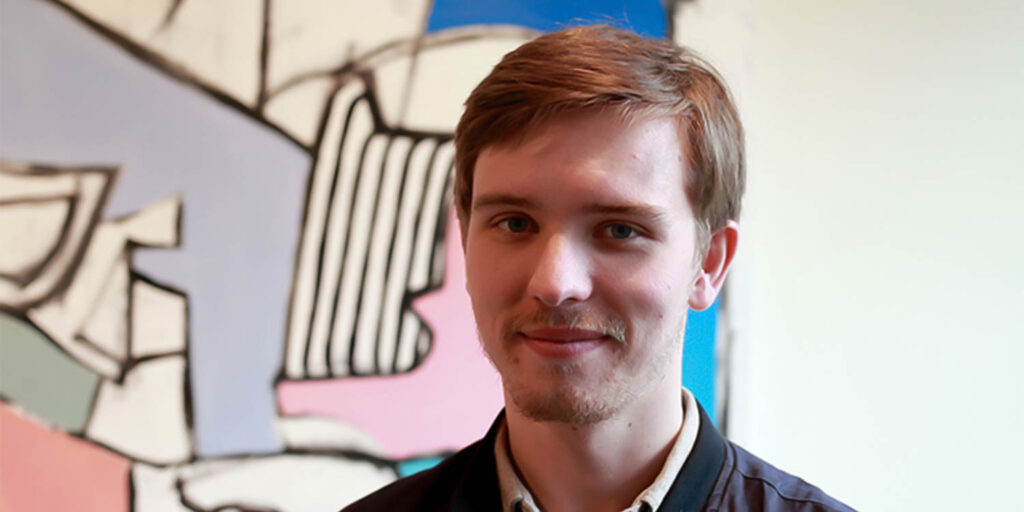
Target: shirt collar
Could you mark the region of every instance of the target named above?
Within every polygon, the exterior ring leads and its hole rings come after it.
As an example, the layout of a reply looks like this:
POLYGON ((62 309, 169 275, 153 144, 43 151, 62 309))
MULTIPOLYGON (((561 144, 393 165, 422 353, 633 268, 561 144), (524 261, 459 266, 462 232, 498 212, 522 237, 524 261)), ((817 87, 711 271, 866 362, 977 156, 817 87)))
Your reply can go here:
MULTIPOLYGON (((692 450, 696 440, 700 425, 700 415, 696 400, 689 390, 682 388, 683 423, 673 446, 659 474, 651 485, 642 491, 624 512, 654 511, 661 505, 692 450)), ((510 455, 507 432, 507 420, 502 418, 494 445, 494 452, 503 508, 504 512, 541 512, 529 490, 519 477, 510 455)))

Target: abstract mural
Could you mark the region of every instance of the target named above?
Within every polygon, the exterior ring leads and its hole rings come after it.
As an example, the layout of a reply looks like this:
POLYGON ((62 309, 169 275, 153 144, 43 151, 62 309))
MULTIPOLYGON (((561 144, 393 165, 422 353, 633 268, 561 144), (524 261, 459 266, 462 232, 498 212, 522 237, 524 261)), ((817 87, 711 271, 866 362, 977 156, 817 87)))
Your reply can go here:
MULTIPOLYGON (((400 476, 422 470, 481 435, 501 406, 500 380, 479 349, 463 275, 457 227, 451 210, 452 132, 466 94, 504 53, 542 32, 582 21, 610 22, 653 36, 686 40, 674 27, 709 15, 695 2, 491 2, 408 0, 389 2, 168 0, 162 1, 2 0, 0 59, 0 400, 0 510, 335 510, 400 476)), ((683 381, 723 423, 728 338, 718 306, 688 322, 683 381)))

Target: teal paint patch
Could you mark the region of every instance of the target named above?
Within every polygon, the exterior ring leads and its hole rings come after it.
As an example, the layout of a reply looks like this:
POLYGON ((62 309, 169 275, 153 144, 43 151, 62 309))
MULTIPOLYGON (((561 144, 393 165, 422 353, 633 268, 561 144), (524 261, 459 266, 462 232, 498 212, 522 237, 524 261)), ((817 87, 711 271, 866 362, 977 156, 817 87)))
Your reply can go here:
POLYGON ((416 459, 412 459, 404 461, 398 463, 398 472, 400 477, 405 477, 431 468, 435 466, 443 460, 444 456, 432 456, 416 459))
POLYGON ((86 369, 63 352, 46 336, 26 321, 0 311, 0 395, 56 427, 66 431, 79 432, 83 430, 88 419, 93 397, 100 382, 100 378, 86 369))
POLYGON ((713 422, 717 424, 716 395, 716 387, 718 367, 716 353, 717 322, 720 305, 718 300, 707 310, 698 312, 693 310, 689 312, 685 331, 682 376, 682 384, 692 392, 697 400, 704 408, 713 422))

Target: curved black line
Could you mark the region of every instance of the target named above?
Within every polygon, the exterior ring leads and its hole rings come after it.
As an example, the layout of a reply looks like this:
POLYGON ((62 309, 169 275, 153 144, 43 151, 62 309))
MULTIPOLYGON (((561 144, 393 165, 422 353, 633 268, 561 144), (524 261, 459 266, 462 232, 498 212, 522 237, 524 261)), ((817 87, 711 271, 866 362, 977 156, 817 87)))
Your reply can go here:
MULTIPOLYGON (((268 92, 268 100, 308 81, 325 78, 338 79, 359 69, 365 69, 368 63, 392 51, 399 51, 403 45, 412 47, 418 44, 420 50, 447 46, 496 36, 501 37, 521 36, 525 39, 531 39, 543 34, 543 32, 525 27, 512 28, 500 26, 483 26, 486 28, 478 28, 463 26, 433 32, 429 40, 424 39, 418 43, 413 38, 389 41, 355 58, 333 66, 299 73, 284 81, 268 92)), ((432 132, 424 135, 444 135, 444 132, 432 132)), ((428 6, 425 12, 428 20, 431 13, 428 6)), ((426 20, 423 26, 425 31, 426 20)))
MULTIPOLYGON (((327 343, 325 348, 324 359, 329 375, 334 373, 331 367, 331 359, 332 347, 335 340, 334 331, 345 268, 347 263, 347 253, 352 238, 351 233, 354 214, 358 197, 359 186, 363 173, 362 171, 368 149, 371 142, 377 134, 373 131, 368 138, 364 141, 356 168, 351 171, 355 173, 352 189, 352 193, 346 225, 344 241, 341 252, 338 279, 332 299, 327 334, 327 343)), ((353 348, 350 343, 348 364, 351 369, 351 360, 353 348)), ((351 332, 355 334, 355 327, 351 332)), ((327 235, 325 230, 325 239, 327 235)))
MULTIPOLYGON (((429 268, 430 273, 427 287, 417 293, 417 297, 440 289, 443 285, 446 270, 445 266, 446 232, 451 201, 451 181, 453 173, 454 154, 446 167, 445 179, 437 215, 437 221, 434 234, 434 248, 431 252, 429 268), (439 253, 442 257, 439 265, 435 260, 439 253)), ((429 352, 432 348, 435 340, 435 334, 432 328, 424 322, 423 327, 427 337, 427 348, 421 351, 417 345, 417 365, 429 352)))
POLYGON ((72 338, 72 341, 86 345, 96 352, 110 359, 116 363, 118 367, 118 375, 111 380, 118 384, 123 384, 126 373, 125 362, 121 360, 113 354, 100 347, 85 335, 81 333, 75 333, 72 338))
POLYGON ((415 349, 414 353, 415 355, 413 368, 419 367, 426 355, 428 354, 433 343, 433 332, 429 325, 424 322, 421 322, 420 327, 420 331, 416 337, 415 349), (420 342, 424 335, 427 337, 427 349, 423 350, 420 349, 420 342))
MULTIPOLYGON (((390 152, 395 140, 393 135, 388 140, 380 167, 380 176, 377 183, 376 192, 368 231, 370 236, 368 241, 363 263, 364 279, 361 280, 355 308, 355 316, 358 326, 367 282, 366 276, 375 237, 377 219, 382 207, 381 198, 385 183, 388 164, 391 156, 390 152)), ((380 348, 380 341, 379 336, 374 336, 373 367, 373 374, 379 375, 381 371, 379 352, 380 348)), ((381 294, 382 298, 385 297, 387 269, 385 265, 381 294)), ((383 315, 383 308, 380 309, 378 317, 378 324, 383 315)), ((353 335, 353 344, 357 341, 355 329, 353 335)))
MULTIPOLYGON (((415 311, 412 307, 413 300, 419 296, 418 292, 409 293, 411 276, 416 261, 415 250, 419 237, 419 227, 423 217, 423 206, 428 199, 427 194, 431 180, 434 175, 433 171, 438 154, 445 140, 437 140, 429 158, 426 168, 426 175, 424 181, 424 191, 419 200, 414 221, 414 230, 411 245, 413 253, 409 260, 405 276, 405 291, 403 299, 403 312, 407 310, 412 312, 421 326, 426 323, 415 311)), ((419 333, 414 340, 414 362, 407 370, 412 370, 418 366, 420 357, 416 348, 418 343, 419 333)), ((429 272, 426 287, 429 290, 429 272)))
MULTIPOLYGON (((419 145, 426 139, 413 140, 404 162, 400 184, 397 196, 397 209, 392 227, 388 250, 385 262, 385 271, 384 292, 381 297, 380 308, 382 313, 379 317, 375 331, 375 339, 381 340, 384 317, 389 307, 387 302, 388 276, 391 268, 403 208, 405 190, 408 179, 409 168, 413 154, 419 145)), ((389 373, 397 373, 397 365, 401 333, 402 315, 404 311, 404 304, 400 301, 396 306, 399 307, 394 347, 389 373)))
POLYGON ((452 194, 451 183, 453 176, 454 155, 447 165, 447 170, 437 215, 434 236, 434 249, 431 253, 429 269, 430 269, 430 284, 434 290, 442 286, 445 273, 445 248, 446 234, 452 194), (442 258, 439 263, 435 261, 439 253, 442 258))
POLYGON ((135 478, 136 466, 132 465, 129 469, 128 478, 128 507, 129 512, 137 512, 136 501, 137 489, 136 491, 135 478))
POLYGON ((44 203, 70 199, 75 196, 64 194, 63 195, 43 196, 37 196, 35 197, 31 196, 22 198, 14 197, 15 198, 0 199, 0 206, 4 206, 25 204, 44 203))
POLYGON ((261 42, 259 60, 258 92, 254 111, 262 116, 267 100, 267 80, 269 53, 269 35, 271 4, 271 0, 264 0, 262 5, 263 11, 263 16, 261 26, 261 42))
MULTIPOLYGON (((370 147, 370 143, 379 133, 374 131, 362 145, 362 150, 359 154, 359 162, 356 166, 355 173, 355 179, 352 183, 352 198, 348 206, 348 223, 345 227, 345 242, 342 246, 341 255, 341 267, 338 273, 338 283, 334 290, 334 299, 331 304, 331 323, 329 324, 327 349, 323 357, 327 362, 328 374, 332 374, 331 367, 331 348, 334 343, 334 324, 338 316, 338 305, 341 299, 341 288, 345 278, 345 268, 348 262, 348 247, 352 240, 352 221, 355 216, 355 205, 358 201, 359 191, 359 183, 362 179, 362 173, 367 160, 367 152, 370 147)), ((350 375, 358 375, 352 362, 355 355, 355 334, 359 324, 358 307, 352 319, 352 331, 348 336, 348 370, 350 375)), ((373 233, 373 223, 371 222, 370 229, 373 233)), ((368 254, 371 246, 367 243, 368 254)), ((388 138, 389 146, 392 140, 388 138)), ((366 264, 362 269, 366 270, 366 264)), ((361 300, 360 296, 355 300, 361 300)))
POLYGON ((19 288, 23 288, 38 277, 50 264, 54 258, 68 243, 68 234, 77 209, 79 200, 77 196, 60 196, 49 198, 41 198, 37 200, 19 200, 4 202, 0 202, 0 207, 13 204, 61 201, 66 204, 67 210, 57 239, 52 246, 40 260, 18 275, 0 272, 0 279, 5 279, 16 284, 19 288))
POLYGON ((101 376, 96 376, 97 379, 90 400, 85 420, 79 431, 68 431, 69 434, 84 437, 90 426, 93 420, 102 387, 107 379, 101 376))
MULTIPOLYGON (((18 167, 14 165, 8 166, 0 171, 9 174, 19 174, 31 176, 44 176, 71 175, 72 177, 89 173, 97 173, 112 174, 117 172, 116 168, 113 164, 109 166, 92 165, 74 166, 58 165, 43 163, 32 163, 22 167, 18 167)), ((8 163, 0 159, 0 165, 8 163)))
MULTIPOLYGON (((306 339, 304 344, 303 367, 304 376, 309 377, 310 344, 312 340, 313 324, 319 305, 319 294, 324 264, 326 247, 326 241, 330 227, 330 222, 334 206, 334 199, 341 172, 340 166, 344 147, 347 141, 350 125, 355 109, 365 97, 365 93, 354 99, 347 112, 345 122, 340 140, 331 183, 328 193, 326 210, 323 227, 319 240, 318 254, 314 283, 312 290, 312 304, 307 325, 306 339)), ((309 178, 311 195, 315 178, 316 162, 309 178)), ((309 197, 307 197, 306 210, 309 206, 309 197)), ((305 220, 302 227, 306 226, 305 220)))
MULTIPOLYGON (((125 357, 122 359, 101 348, 91 339, 84 335, 84 329, 96 315, 98 310, 103 306, 102 298, 106 296, 111 288, 118 270, 115 263, 107 271, 103 278, 101 287, 96 294, 97 300, 93 301, 85 315, 85 320, 75 335, 75 339, 89 344, 101 353, 116 361, 120 361, 120 374, 116 381, 121 384, 127 370, 127 364, 131 357, 129 339, 130 333, 132 294, 132 278, 130 270, 125 284, 126 302, 126 315, 124 319, 126 323, 126 333, 125 357)), ((122 249, 121 254, 125 259, 125 266, 130 268, 129 249, 122 249)))
MULTIPOLYGON (((304 193, 302 214, 298 234, 293 251, 293 264, 292 279, 290 285, 286 320, 282 337, 285 341, 280 367, 276 379, 280 381, 287 378, 289 355, 295 340, 291 340, 291 331, 294 321, 297 297, 297 282, 301 272, 301 259, 304 253, 305 229, 310 218, 309 205, 312 196, 317 166, 319 158, 314 158, 307 173, 304 193)), ((313 148, 313 154, 318 154, 334 104, 340 85, 331 91, 320 119, 313 148)), ((306 370, 306 363, 309 354, 304 349, 304 355, 302 363, 304 373, 306 370)))
POLYGON ((88 245, 87 241, 91 239, 94 231, 100 221, 102 214, 119 174, 117 169, 93 167, 76 168, 72 171, 48 166, 33 166, 28 174, 41 175, 72 174, 77 178, 75 195, 80 197, 80 181, 83 174, 98 173, 102 175, 103 183, 100 193, 96 196, 96 204, 82 231, 81 240, 76 251, 72 256, 62 275, 48 292, 42 296, 21 306, 21 310, 26 310, 50 299, 66 290, 71 283, 83 259, 88 245))
POLYGON ((165 30, 172 23, 179 12, 181 8, 184 3, 184 0, 172 0, 172 4, 165 14, 164 18, 160 25, 158 29, 160 31, 165 30))
MULTIPOLYGON (((191 332, 191 304, 188 299, 188 295, 184 290, 156 280, 144 274, 135 271, 129 268, 129 293, 133 294, 135 284, 140 282, 185 299, 184 324, 183 332, 185 337, 183 348, 179 351, 147 355, 139 358, 133 357, 130 344, 128 352, 128 359, 125 365, 125 374, 139 364, 159 358, 179 355, 184 356, 184 374, 182 378, 183 392, 183 409, 184 421, 189 443, 189 460, 196 460, 196 447, 194 430, 194 412, 191 379, 192 364, 190 360, 191 332)), ((134 295, 129 295, 129 309, 134 303, 134 295)), ((131 344, 131 336, 129 340, 131 344)))

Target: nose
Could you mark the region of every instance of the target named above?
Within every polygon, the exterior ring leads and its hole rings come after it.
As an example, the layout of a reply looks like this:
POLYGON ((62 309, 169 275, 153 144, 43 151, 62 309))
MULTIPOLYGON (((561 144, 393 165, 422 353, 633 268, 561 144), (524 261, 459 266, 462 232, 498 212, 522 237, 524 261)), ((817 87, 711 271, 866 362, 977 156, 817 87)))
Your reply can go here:
POLYGON ((555 307, 575 301, 584 301, 591 295, 592 283, 590 277, 590 263, 584 248, 575 246, 569 237, 562 235, 553 235, 546 239, 539 251, 528 286, 529 295, 549 307, 555 307))

